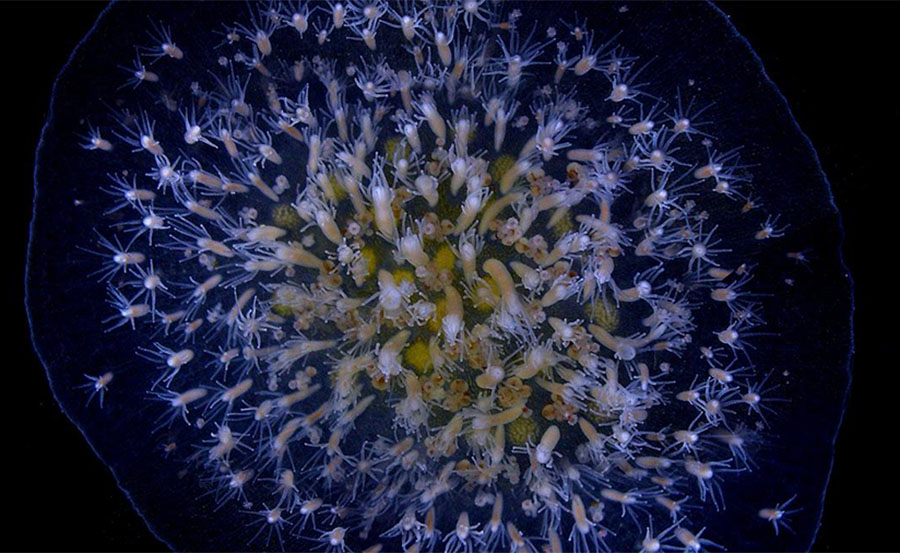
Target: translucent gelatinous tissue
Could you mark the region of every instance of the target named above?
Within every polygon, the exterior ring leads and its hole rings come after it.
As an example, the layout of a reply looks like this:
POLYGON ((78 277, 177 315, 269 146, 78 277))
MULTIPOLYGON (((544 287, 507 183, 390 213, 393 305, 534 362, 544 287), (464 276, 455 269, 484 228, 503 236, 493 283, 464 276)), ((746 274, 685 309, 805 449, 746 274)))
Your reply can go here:
POLYGON ((497 3, 466 0, 434 3, 114 4, 106 10, 59 76, 39 150, 27 285, 34 340, 56 397, 158 537, 175 549, 476 550, 806 550, 815 537, 848 383, 851 293, 839 255, 840 223, 814 152, 751 49, 716 8, 706 4, 497 3))

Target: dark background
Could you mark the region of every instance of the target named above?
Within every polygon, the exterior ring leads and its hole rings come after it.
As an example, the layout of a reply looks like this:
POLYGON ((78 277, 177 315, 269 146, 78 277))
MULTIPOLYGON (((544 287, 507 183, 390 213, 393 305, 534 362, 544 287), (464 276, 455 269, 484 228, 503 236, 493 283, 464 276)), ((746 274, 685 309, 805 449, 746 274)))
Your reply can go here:
MULTIPOLYGON (((720 2, 720 6, 759 54, 769 75, 781 89, 800 124, 817 149, 846 226, 845 258, 856 283, 856 354, 849 406, 838 443, 835 464, 816 550, 829 551, 896 550, 897 482, 900 478, 895 461, 898 379, 898 363, 887 355, 897 325, 890 323, 896 301, 894 262, 897 243, 892 209, 898 207, 900 157, 898 88, 887 83, 897 78, 899 5, 866 3, 756 3, 720 2)), ((9 256, 15 266, 5 269, 10 278, 4 300, 13 334, 4 334, 3 393, 6 420, 0 431, 0 476, 4 510, 2 550, 159 550, 163 546, 154 539, 75 428, 53 402, 42 368, 31 349, 23 302, 22 277, 31 209, 33 156, 48 105, 52 81, 77 43, 88 31, 105 3, 3 4, 2 90, 6 98, 1 107, 2 166, 15 170, 2 176, 4 222, 10 226, 9 256)))

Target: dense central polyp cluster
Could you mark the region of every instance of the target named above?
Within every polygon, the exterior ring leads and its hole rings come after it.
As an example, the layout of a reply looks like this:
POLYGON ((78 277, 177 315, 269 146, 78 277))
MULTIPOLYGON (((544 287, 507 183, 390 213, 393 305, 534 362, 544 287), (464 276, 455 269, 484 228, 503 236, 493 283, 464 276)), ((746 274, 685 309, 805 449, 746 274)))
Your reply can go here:
MULTIPOLYGON (((295 226, 304 226, 302 243, 281 244, 276 241, 287 231, 274 226, 256 233, 269 233, 277 256, 309 274, 310 285, 292 284, 299 275, 273 288, 271 311, 291 322, 297 335, 286 341, 268 366, 273 382, 310 353, 335 351, 326 370, 331 393, 329 408, 340 415, 329 439, 330 452, 323 475, 340 484, 354 463, 342 455, 342 437, 365 410, 384 413, 405 437, 388 452, 405 468, 447 465, 436 478, 426 476, 414 483, 421 495, 412 505, 431 505, 457 481, 477 492, 476 504, 496 503, 502 510, 502 495, 488 490, 525 484, 546 499, 554 497, 553 480, 542 473, 568 460, 554 450, 564 433, 582 461, 602 459, 605 439, 594 424, 608 425, 623 449, 655 400, 647 389, 627 391, 618 384, 617 359, 632 360, 639 350, 677 349, 690 325, 689 312, 674 301, 657 305, 644 334, 626 339, 615 335, 618 304, 652 296, 651 284, 644 281, 610 295, 601 293, 622 250, 620 231, 611 221, 609 201, 581 205, 600 185, 580 163, 570 162, 561 181, 534 165, 536 156, 528 146, 520 157, 469 154, 473 136, 482 127, 477 120, 457 115, 449 130, 437 108, 431 107, 428 118, 433 136, 385 142, 386 154, 370 161, 361 154, 342 179, 326 173, 297 197, 295 226), (519 465, 514 450, 529 456, 532 465, 519 465), (366 191, 358 184, 368 179, 366 191)), ((300 426, 288 423, 272 442, 279 461, 300 426)), ((315 370, 297 372, 297 394, 308 395, 316 385, 315 370)), ((537 513, 541 503, 527 498, 522 508, 537 513)), ((509 533, 498 510, 494 532, 509 533)), ((578 115, 578 106, 565 106, 578 115)))
MULTIPOLYGON (((547 175, 527 157, 469 155, 467 150, 480 122, 460 117, 448 130, 437 108, 430 108, 434 144, 422 152, 422 137, 415 140, 418 152, 395 139, 387 142, 391 163, 376 158, 372 169, 359 159, 359 173, 341 181, 330 176, 318 180, 326 185, 304 189, 296 204, 296 213, 308 224, 304 247, 296 244, 291 254, 319 273, 313 286, 284 284, 275 288, 273 310, 293 321, 295 330, 336 331, 333 340, 294 340, 273 366, 276 372, 310 352, 335 348, 349 354, 331 368, 339 399, 355 403, 361 381, 377 391, 393 393, 393 423, 412 435, 423 436, 428 457, 456 456, 458 438, 465 439, 484 472, 471 475, 487 486, 504 472, 518 480, 517 466, 504 462, 508 442, 525 446, 539 428, 547 433, 545 464, 560 434, 555 422, 574 425, 581 415, 611 419, 628 410, 628 419, 642 420, 653 399, 617 393, 615 357, 632 360, 639 349, 674 350, 690 326, 689 312, 675 302, 663 304, 644 335, 626 339, 615 335, 618 302, 634 302, 652 293, 648 281, 604 297, 599 286, 608 281, 621 248, 619 228, 611 222, 608 202, 581 204, 599 184, 589 178, 583 164, 569 162, 562 180, 547 175), (355 181, 372 179, 365 197, 355 181)), ((590 421, 580 423, 590 433, 590 421)))
MULTIPOLYGON (((307 164, 311 184, 302 190, 288 215, 280 214, 280 226, 257 226, 248 240, 274 254, 273 271, 288 265, 288 279, 271 287, 270 309, 278 324, 291 323, 294 332, 278 346, 249 354, 266 358, 272 385, 309 355, 325 352, 327 381, 312 364, 295 375, 296 396, 307 397, 324 384, 331 389, 330 400, 315 415, 333 420, 322 475, 340 487, 356 468, 343 443, 359 416, 385 417, 402 439, 382 452, 406 470, 423 470, 418 480, 393 483, 416 489, 406 516, 429 506, 458 484, 472 490, 477 507, 497 503, 493 532, 510 533, 502 523, 502 489, 525 488, 532 494, 517 507, 530 517, 560 501, 558 475, 579 473, 573 464, 586 463, 603 472, 615 461, 626 466, 644 441, 639 428, 659 399, 647 363, 634 361, 647 352, 678 352, 690 341, 691 317, 683 286, 672 281, 657 285, 662 269, 639 272, 626 287, 616 286, 612 275, 629 242, 612 216, 616 178, 591 170, 593 160, 623 157, 623 151, 569 150, 566 161, 546 165, 560 171, 560 179, 545 172, 538 160, 552 161, 552 135, 583 121, 584 108, 570 96, 543 99, 534 110, 539 132, 511 155, 505 154, 503 128, 493 129, 493 150, 479 146, 504 109, 456 110, 447 118, 429 97, 424 100, 422 132, 401 119, 397 128, 406 134, 377 143, 382 151, 370 152, 361 140, 353 150, 336 154, 346 167, 338 174, 307 164), (631 313, 636 334, 618 335, 619 312, 631 313), (289 231, 298 232, 299 242, 282 242, 289 231), (620 383, 621 371, 630 385, 620 383)), ((293 425, 291 419, 273 439, 273 453, 281 462, 298 432, 320 440, 307 418, 293 425)), ((604 497, 628 505, 639 497, 609 487, 604 497)), ((376 506, 389 508, 387 481, 375 488, 376 506)), ((654 468, 671 462, 656 456, 642 456, 640 462, 654 468)), ((651 210, 659 209, 664 190, 646 198, 651 210)), ((590 504, 595 523, 602 520, 602 502, 590 504)), ((668 216, 670 225, 683 225, 678 211, 668 216)))
MULTIPOLYGON (((251 7, 251 25, 227 27, 213 74, 185 80, 180 67, 189 56, 161 26, 155 68, 138 59, 133 83, 143 90, 167 81, 166 67, 191 89, 179 99, 166 92, 155 108, 117 111, 116 145, 93 127, 85 147, 114 156, 113 214, 134 211, 137 221, 120 220, 112 227, 126 238, 101 239, 110 294, 120 325, 152 325, 153 346, 139 352, 159 368, 148 386, 172 410, 165 451, 200 449, 188 459, 208 468, 210 494, 255 516, 261 534, 323 542, 330 550, 371 543, 431 550, 442 540, 449 551, 536 548, 598 550, 612 534, 619 549, 640 541, 647 552, 675 542, 695 551, 708 542, 688 530, 683 503, 720 505, 722 476, 748 463, 744 430, 758 419, 765 389, 746 357, 745 332, 763 323, 745 288, 750 273, 740 253, 718 246, 717 225, 754 210, 732 153, 717 154, 691 103, 669 106, 640 90, 638 62, 610 44, 599 45, 582 20, 545 26, 522 22, 520 12, 494 13, 481 2, 396 6, 375 2, 292 12, 286 5, 251 7), (353 60, 339 63, 317 55, 316 47, 357 38, 353 60), (408 46, 389 60, 378 54, 377 32, 408 46), (192 426, 175 431, 171 425, 179 415, 192 426)), ((754 236, 732 236, 735 246, 779 235, 770 218, 754 236)), ((95 390, 104 391, 114 375, 94 378, 95 390)))

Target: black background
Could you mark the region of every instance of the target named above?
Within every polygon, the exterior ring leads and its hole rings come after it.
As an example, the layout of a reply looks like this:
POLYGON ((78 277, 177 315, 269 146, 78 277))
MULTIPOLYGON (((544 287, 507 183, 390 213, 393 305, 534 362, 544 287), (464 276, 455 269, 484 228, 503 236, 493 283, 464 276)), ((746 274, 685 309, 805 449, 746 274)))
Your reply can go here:
MULTIPOLYGON (((888 82, 898 79, 898 4, 861 3, 722 3, 718 4, 755 49, 818 152, 846 226, 845 258, 856 283, 856 351, 850 404, 837 446, 837 455, 816 550, 835 551, 898 550, 896 517, 900 476, 896 455, 898 411, 898 368, 894 352, 896 325, 897 272, 889 268, 896 261, 897 236, 894 209, 900 209, 900 139, 900 89, 888 82)), ((53 401, 41 366, 32 352, 24 313, 23 270, 31 208, 33 155, 49 102, 51 84, 77 42, 86 34, 104 3, 34 3, 0 5, 3 32, 0 36, 0 88, 5 98, 0 107, 2 212, 12 265, 3 271, 12 281, 5 287, 5 311, 12 333, 4 333, 0 370, 0 392, 4 416, 0 428, 0 474, 2 550, 159 550, 162 546, 150 534, 105 469, 53 401)))

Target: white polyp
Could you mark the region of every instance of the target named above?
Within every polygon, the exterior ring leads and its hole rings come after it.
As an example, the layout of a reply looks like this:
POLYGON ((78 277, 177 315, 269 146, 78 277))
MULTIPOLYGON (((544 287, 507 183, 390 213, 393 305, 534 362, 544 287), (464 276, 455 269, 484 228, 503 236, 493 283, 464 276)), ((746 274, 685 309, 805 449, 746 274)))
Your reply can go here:
POLYGON ((309 23, 307 14, 295 13, 292 16, 292 22, 296 30, 302 35, 307 31, 309 23))
POLYGON ((345 142, 349 141, 349 131, 348 127, 347 114, 343 106, 337 105, 334 110, 334 121, 336 125, 340 139, 345 142))
POLYGON ((364 43, 370 50, 375 51, 376 49, 375 33, 370 29, 367 28, 362 31, 362 35, 364 43))
POLYGON ((467 167, 466 158, 460 157, 451 162, 450 166, 452 175, 451 179, 450 188, 452 194, 456 195, 461 187, 466 182, 467 167))
POLYGON ((471 285, 477 276, 477 268, 476 259, 477 253, 475 248, 470 242, 465 242, 460 245, 459 251, 463 269, 464 277, 467 283, 471 285))
POLYGON ((407 41, 413 42, 412 41, 416 34, 415 25, 415 21, 412 17, 408 16, 403 16, 401 19, 401 27, 403 34, 407 41))
POLYGON ((614 102, 621 102, 628 98, 629 94, 629 89, 627 85, 623 84, 616 84, 614 86, 609 99, 614 102))
POLYGON ((463 319, 464 315, 462 298, 457 290, 452 285, 445 285, 444 290, 446 301, 446 313, 441 322, 441 327, 447 343, 454 343, 463 330, 463 319))
POLYGON ((521 57, 517 55, 509 57, 507 68, 507 83, 510 88, 515 88, 520 82, 522 74, 522 67, 523 61, 521 57))
POLYGON ((457 154, 463 158, 467 156, 468 152, 468 143, 471 130, 469 122, 467 119, 462 119, 456 124, 455 135, 455 141, 457 148, 457 154))
POLYGON ((503 104, 501 99, 497 97, 492 97, 484 106, 485 111, 484 116, 484 124, 487 126, 494 124, 495 119, 499 109, 500 109, 503 104))
POLYGON ((499 152, 501 149, 505 138, 507 125, 509 116, 504 108, 499 107, 496 112, 496 116, 494 134, 494 145, 495 151, 499 152))
POLYGON ((399 309, 404 301, 402 293, 396 284, 393 277, 390 272, 382 269, 378 274, 378 278, 380 290, 379 295, 379 305, 387 312, 393 312, 399 309))
POLYGON ((500 185, 500 190, 504 195, 509 191, 518 179, 526 174, 531 169, 532 165, 528 159, 520 159, 502 175, 500 185))
POLYGON ((403 158, 400 158, 395 161, 394 166, 394 173, 396 178, 405 183, 408 176, 409 167, 409 163, 407 159, 403 158))
POLYGON ((426 120, 431 130, 441 142, 446 142, 446 125, 442 117, 435 106, 433 99, 426 97, 421 101, 420 109, 426 120))
POLYGON ((628 130, 629 134, 634 135, 639 135, 644 134, 651 131, 654 127, 654 122, 649 120, 645 120, 634 124, 630 126, 628 130))
POLYGON ((574 69, 574 73, 578 76, 582 76, 589 72, 594 66, 596 62, 596 57, 592 55, 588 55, 582 57, 576 64, 573 69, 574 69))
POLYGON ((394 241, 396 234, 396 224, 391 204, 393 199, 393 195, 390 189, 385 186, 377 185, 372 187, 371 193, 374 206, 376 228, 384 238, 390 241, 394 241))
POLYGON ((487 207, 482 215, 478 228, 478 235, 484 235, 488 230, 490 225, 504 208, 515 203, 520 201, 524 195, 521 191, 505 195, 493 202, 487 207))
POLYGON ((308 139, 308 152, 307 169, 309 174, 316 174, 319 170, 319 159, 321 148, 321 139, 317 134, 313 134, 308 139))
POLYGON ((509 314, 516 315, 522 313, 524 309, 522 305, 511 276, 503 263, 496 259, 492 258, 485 261, 482 268, 493 278, 500 291, 501 297, 509 314))
POLYGON ((346 13, 344 6, 340 3, 336 3, 333 7, 332 12, 332 18, 333 26, 337 29, 341 29, 343 26, 346 13))
MULTIPOLYGON (((366 154, 374 149, 377 139, 377 135, 370 116, 368 112, 365 112, 362 117, 362 126, 363 138, 367 149, 366 154)), ((363 158, 363 164, 365 161, 363 158)))
POLYGON ((405 136, 407 142, 413 150, 417 152, 421 152, 422 150, 421 142, 418 133, 417 127, 413 123, 408 123, 403 126, 403 132, 405 136))
POLYGON ((319 228, 329 241, 335 244, 341 244, 343 240, 343 236, 336 223, 330 211, 326 209, 320 209, 316 211, 316 222, 319 228))
POLYGON ((148 215, 142 219, 142 223, 145 228, 156 230, 165 228, 165 221, 162 217, 154 215, 148 215))
POLYGON ((435 35, 434 41, 442 64, 445 66, 449 66, 452 61, 452 53, 449 46, 449 41, 445 33, 438 31, 435 35))
POLYGON ((551 461, 553 452, 560 438, 560 430, 556 425, 552 425, 545 430, 539 443, 536 447, 536 458, 539 463, 546 465, 551 461))
POLYGON ((417 177, 415 181, 415 186, 418 191, 426 200, 431 207, 435 207, 439 200, 437 179, 432 176, 423 174, 417 177))
POLYGON ((404 258, 416 267, 421 267, 426 265, 429 261, 429 257, 425 252, 420 237, 417 235, 409 233, 400 238, 399 249, 404 258))
POLYGON ((480 191, 476 191, 468 194, 463 204, 462 209, 455 228, 454 232, 458 234, 463 233, 474 221, 478 213, 484 205, 484 198, 480 191))

